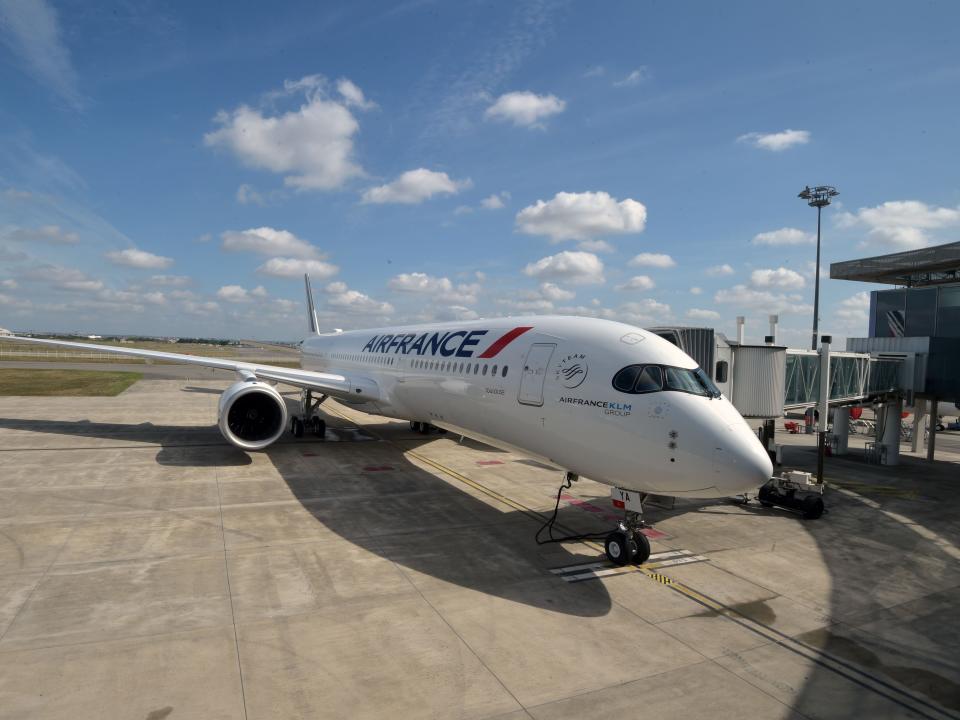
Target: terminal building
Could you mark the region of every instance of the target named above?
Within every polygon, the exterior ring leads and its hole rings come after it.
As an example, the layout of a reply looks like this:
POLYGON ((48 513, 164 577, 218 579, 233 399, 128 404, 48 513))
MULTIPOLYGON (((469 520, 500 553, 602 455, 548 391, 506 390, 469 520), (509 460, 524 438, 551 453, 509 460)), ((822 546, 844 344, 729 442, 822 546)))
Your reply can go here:
MULTIPOLYGON (((914 405, 919 426, 927 407, 933 420, 943 411, 942 403, 960 403, 960 242, 831 264, 830 278, 890 285, 894 289, 876 290, 870 293, 868 337, 847 338, 847 350, 882 358, 900 359, 903 363, 900 382, 907 403, 914 405)), ((931 422, 928 456, 933 457, 936 422, 931 422)), ((914 432, 915 444, 923 433, 914 432)))

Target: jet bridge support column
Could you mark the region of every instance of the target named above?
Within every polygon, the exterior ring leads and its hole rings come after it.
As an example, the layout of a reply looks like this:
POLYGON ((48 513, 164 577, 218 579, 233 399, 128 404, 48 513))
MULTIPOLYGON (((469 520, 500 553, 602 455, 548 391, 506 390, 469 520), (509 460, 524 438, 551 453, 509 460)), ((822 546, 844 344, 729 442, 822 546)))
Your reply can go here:
POLYGON ((923 437, 925 424, 926 406, 926 399, 916 399, 914 405, 914 417, 912 430, 911 447, 911 452, 915 453, 923 448, 923 437))
POLYGON ((832 452, 836 455, 845 455, 848 451, 848 444, 850 413, 848 407, 838 407, 833 410, 833 424, 832 431, 833 441, 832 452))
POLYGON ((899 452, 901 433, 901 417, 903 402, 901 398, 886 403, 883 407, 883 434, 880 441, 884 450, 881 456, 883 463, 887 465, 899 465, 899 452))
POLYGON ((930 428, 927 449, 927 460, 932 462, 935 458, 935 450, 938 416, 938 400, 935 398, 930 401, 930 409, 929 414, 930 418, 929 423, 930 428))

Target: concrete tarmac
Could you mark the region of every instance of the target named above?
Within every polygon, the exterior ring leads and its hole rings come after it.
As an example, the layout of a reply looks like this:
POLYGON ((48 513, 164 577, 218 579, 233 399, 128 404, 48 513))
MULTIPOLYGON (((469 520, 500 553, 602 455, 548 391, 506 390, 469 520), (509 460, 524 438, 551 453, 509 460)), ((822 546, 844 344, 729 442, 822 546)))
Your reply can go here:
MULTIPOLYGON (((284 439, 265 452, 247 454, 228 445, 214 427, 220 380, 149 378, 115 398, 0 398, 0 718, 245 718, 960 718, 960 527, 956 489, 960 456, 932 465, 908 456, 899 467, 866 466, 857 453, 829 460, 828 515, 806 522, 791 513, 719 501, 685 502, 648 509, 654 556, 645 568, 612 569, 593 544, 536 545, 532 536, 552 507, 562 474, 529 459, 451 436, 413 434, 406 424, 362 415, 328 402, 326 438, 284 439)), ((558 520, 576 532, 609 530, 615 517, 606 487, 583 479, 564 495, 558 520)), ((815 463, 811 437, 786 435, 785 461, 801 468, 815 463)))

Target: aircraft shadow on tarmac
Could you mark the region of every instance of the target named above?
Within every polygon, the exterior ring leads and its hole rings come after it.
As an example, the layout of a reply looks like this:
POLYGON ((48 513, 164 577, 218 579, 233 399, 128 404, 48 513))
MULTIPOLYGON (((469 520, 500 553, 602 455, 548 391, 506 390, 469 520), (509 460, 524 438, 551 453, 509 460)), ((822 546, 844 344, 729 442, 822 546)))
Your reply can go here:
MULTIPOLYGON (((298 441, 286 436, 264 451, 295 498, 317 521, 346 540, 400 566, 416 585, 418 575, 519 603, 572 616, 589 617, 607 615, 613 603, 602 583, 567 583, 554 577, 549 568, 598 559, 595 554, 577 555, 557 545, 549 545, 549 558, 541 554, 533 538, 539 523, 517 509, 505 511, 407 461, 399 450, 384 452, 385 444, 331 415, 326 440, 305 438, 298 441), (376 460, 370 459, 367 444, 379 446, 376 460)), ((205 427, 0 418, 0 428, 159 445, 156 462, 166 466, 237 467, 251 464, 251 456, 227 443, 214 425, 205 427)), ((587 514, 569 508, 562 511, 559 520, 580 532, 606 529, 587 514)), ((436 435, 408 438, 404 448, 436 440, 436 435)), ((246 537, 257 537, 257 527, 242 528, 246 537)), ((465 439, 475 450, 488 447, 465 439)), ((118 447, 97 442, 89 448, 118 447)))

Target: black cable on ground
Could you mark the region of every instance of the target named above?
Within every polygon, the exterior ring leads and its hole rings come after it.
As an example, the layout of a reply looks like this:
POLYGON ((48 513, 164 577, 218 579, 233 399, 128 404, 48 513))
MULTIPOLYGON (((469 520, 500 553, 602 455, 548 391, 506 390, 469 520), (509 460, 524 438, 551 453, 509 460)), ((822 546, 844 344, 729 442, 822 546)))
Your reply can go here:
POLYGON ((564 479, 559 488, 557 493, 555 507, 551 516, 538 530, 535 536, 535 539, 538 545, 571 541, 596 540, 600 540, 605 539, 608 533, 592 533, 567 535, 560 537, 554 537, 553 532, 553 528, 558 515, 560 499, 564 490, 571 488, 572 484, 571 478, 568 474, 564 479), (545 539, 541 539, 541 534, 546 530, 549 537, 545 539))

